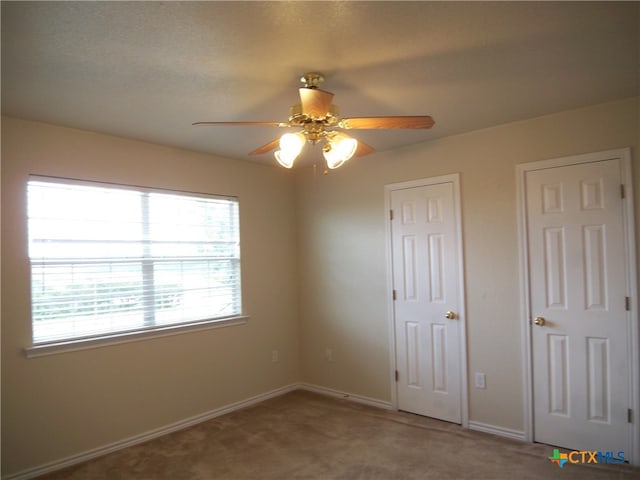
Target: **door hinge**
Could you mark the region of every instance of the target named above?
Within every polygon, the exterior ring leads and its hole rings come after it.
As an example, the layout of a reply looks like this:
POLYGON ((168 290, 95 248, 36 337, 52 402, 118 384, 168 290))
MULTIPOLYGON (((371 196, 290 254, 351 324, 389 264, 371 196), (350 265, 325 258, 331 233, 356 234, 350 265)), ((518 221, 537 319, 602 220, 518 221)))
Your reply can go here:
POLYGON ((633 423, 633 410, 629 408, 627 411, 627 422, 629 423, 633 423))
POLYGON ((624 199, 625 197, 625 189, 624 184, 621 184, 620 187, 621 194, 621 198, 624 199))
POLYGON ((392 292, 392 297, 395 302, 397 299, 397 293, 395 289, 392 292))
POLYGON ((399 378, 399 374, 398 370, 395 370, 395 381, 398 382, 399 378))
POLYGON ((625 309, 626 311, 630 311, 631 309, 630 301, 630 297, 626 296, 628 297, 625 297, 625 309))
POLYGON ((394 213, 392 209, 389 211, 389 215, 390 221, 393 221, 394 217, 394 213))

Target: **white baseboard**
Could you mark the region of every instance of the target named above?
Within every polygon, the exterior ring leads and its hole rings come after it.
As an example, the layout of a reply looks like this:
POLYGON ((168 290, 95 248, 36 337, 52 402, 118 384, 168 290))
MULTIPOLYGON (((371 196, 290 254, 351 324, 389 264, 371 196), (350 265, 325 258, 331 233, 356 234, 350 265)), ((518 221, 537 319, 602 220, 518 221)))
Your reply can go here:
MULTIPOLYGON (((299 389, 389 410, 393 409, 391 402, 346 392, 339 391, 316 385, 303 383, 295 383, 240 401, 144 433, 53 462, 3 477, 2 480, 27 480, 90 460, 129 447, 190 427, 209 420, 290 392, 299 389)), ((523 432, 481 423, 469 421, 469 429, 518 440, 526 440, 523 432)))
POLYGON ((481 422, 469 421, 468 429, 491 434, 495 435, 508 438, 522 441, 526 441, 526 437, 524 432, 522 431, 515 430, 482 423, 481 422))
POLYGON ((298 389, 304 390, 330 396, 345 399, 367 405, 385 409, 392 409, 392 405, 391 402, 383 401, 381 400, 346 392, 343 392, 312 384, 300 383, 298 385, 298 389))
POLYGON ((119 441, 53 462, 3 477, 2 480, 27 480, 90 460, 132 446, 193 426, 206 421, 290 392, 299 388, 298 384, 292 384, 287 386, 262 394, 182 420, 166 426, 156 429, 119 441))

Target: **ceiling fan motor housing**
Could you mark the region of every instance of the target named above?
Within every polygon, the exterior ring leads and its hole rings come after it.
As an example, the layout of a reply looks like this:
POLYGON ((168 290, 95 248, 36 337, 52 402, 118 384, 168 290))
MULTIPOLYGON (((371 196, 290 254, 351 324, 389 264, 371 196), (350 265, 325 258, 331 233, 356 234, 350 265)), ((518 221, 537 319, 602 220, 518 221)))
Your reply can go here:
POLYGON ((324 128, 338 125, 339 118, 338 107, 332 104, 324 117, 313 117, 303 112, 302 104, 297 104, 290 107, 288 122, 290 126, 297 126, 303 128, 303 132, 308 140, 312 143, 317 143, 326 133, 324 128))

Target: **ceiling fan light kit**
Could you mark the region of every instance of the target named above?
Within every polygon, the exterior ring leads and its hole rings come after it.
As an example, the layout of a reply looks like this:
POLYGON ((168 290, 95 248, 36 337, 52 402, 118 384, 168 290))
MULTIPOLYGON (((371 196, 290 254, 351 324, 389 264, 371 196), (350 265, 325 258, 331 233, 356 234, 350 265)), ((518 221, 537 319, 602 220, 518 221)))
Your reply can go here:
POLYGON ((340 131, 344 129, 429 129, 435 124, 430 116, 361 117, 340 119, 337 106, 332 103, 334 94, 317 88, 324 82, 324 76, 317 72, 310 72, 303 75, 300 79, 305 85, 299 89, 301 103, 294 105, 290 108, 288 121, 284 123, 272 122, 196 122, 192 125, 260 126, 275 126, 302 129, 294 133, 287 133, 249 153, 249 155, 260 155, 276 149, 274 155, 279 164, 286 168, 292 168, 296 159, 302 151, 306 143, 314 144, 324 142, 322 152, 328 169, 336 169, 354 156, 361 156, 374 152, 373 148, 340 131))
POLYGON ((357 140, 343 133, 332 131, 326 134, 327 141, 323 148, 323 155, 329 169, 334 169, 339 167, 353 156, 357 150, 358 144, 357 140))
POLYGON ((294 162, 302 150, 307 140, 302 132, 298 132, 294 133, 287 133, 283 134, 279 141, 280 150, 277 150, 274 155, 279 164, 287 168, 292 168, 294 162))

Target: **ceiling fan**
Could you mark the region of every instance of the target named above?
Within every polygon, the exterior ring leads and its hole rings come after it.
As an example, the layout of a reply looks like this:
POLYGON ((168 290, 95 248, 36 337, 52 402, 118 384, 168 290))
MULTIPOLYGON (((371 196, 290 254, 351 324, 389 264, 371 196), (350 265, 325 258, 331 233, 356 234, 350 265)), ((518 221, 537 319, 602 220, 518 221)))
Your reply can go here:
POLYGON ((307 142, 314 144, 323 141, 322 151, 328 168, 335 169, 354 156, 361 156, 374 152, 372 147, 346 134, 341 130, 358 129, 430 129, 436 122, 429 116, 397 116, 340 118, 337 106, 331 103, 335 94, 318 88, 324 81, 324 77, 321 73, 311 72, 303 75, 300 80, 305 86, 298 89, 301 103, 291 106, 288 122, 261 122, 249 121, 227 122, 194 122, 193 125, 234 126, 272 126, 298 128, 298 132, 286 134, 252 151, 249 155, 263 154, 279 148, 274 154, 278 162, 286 168, 291 168, 307 142))

